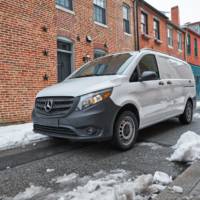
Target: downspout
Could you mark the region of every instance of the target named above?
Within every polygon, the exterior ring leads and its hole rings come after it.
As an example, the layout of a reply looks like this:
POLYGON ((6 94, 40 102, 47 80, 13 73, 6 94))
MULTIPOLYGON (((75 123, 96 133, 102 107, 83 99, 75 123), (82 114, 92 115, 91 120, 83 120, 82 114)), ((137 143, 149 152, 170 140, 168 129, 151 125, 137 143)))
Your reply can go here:
POLYGON ((138 10, 138 1, 140 0, 134 0, 134 16, 133 14, 134 18, 134 33, 135 45, 135 49, 136 51, 140 50, 140 46, 139 35, 139 28, 138 23, 139 25, 138 10))

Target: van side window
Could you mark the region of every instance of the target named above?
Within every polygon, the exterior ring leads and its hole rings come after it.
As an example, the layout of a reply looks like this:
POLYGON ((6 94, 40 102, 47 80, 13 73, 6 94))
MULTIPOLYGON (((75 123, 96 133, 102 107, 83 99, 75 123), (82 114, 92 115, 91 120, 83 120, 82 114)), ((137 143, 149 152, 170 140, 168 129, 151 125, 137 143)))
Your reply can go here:
POLYGON ((157 62, 155 56, 152 54, 147 54, 149 55, 145 55, 140 61, 138 66, 139 68, 140 75, 142 75, 143 72, 148 71, 152 71, 156 73, 157 75, 157 79, 159 79, 159 72, 157 62))

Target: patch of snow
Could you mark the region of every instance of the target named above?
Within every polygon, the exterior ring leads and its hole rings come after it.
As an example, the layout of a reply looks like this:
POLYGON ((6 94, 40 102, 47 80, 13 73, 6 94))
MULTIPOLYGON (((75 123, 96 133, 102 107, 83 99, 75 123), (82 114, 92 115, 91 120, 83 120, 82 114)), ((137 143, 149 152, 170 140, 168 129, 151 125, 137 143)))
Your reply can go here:
POLYGON ((21 192, 18 194, 13 198, 8 198, 5 200, 25 200, 30 199, 46 191, 46 189, 42 187, 32 185, 31 184, 29 188, 25 188, 27 189, 23 192, 21 192))
POLYGON ((195 113, 194 116, 195 119, 200 119, 200 113, 195 113))
POLYGON ((179 186, 174 186, 168 189, 171 189, 173 192, 182 194, 183 192, 183 188, 179 186))
POLYGON ((156 172, 155 173, 153 178, 153 182, 157 184, 165 185, 169 185, 172 181, 172 177, 171 177, 167 174, 163 172, 158 171, 156 172))
POLYGON ((54 172, 56 170, 54 169, 46 169, 46 172, 49 173, 54 172))
POLYGON ((143 143, 138 143, 138 146, 147 146, 151 148, 153 150, 161 149, 163 147, 161 145, 154 143, 152 143, 148 142, 150 143, 146 142, 141 142, 143 143))
POLYGON ((79 175, 75 173, 72 173, 68 175, 64 174, 64 176, 56 177, 58 178, 54 179, 52 180, 56 182, 56 183, 63 184, 67 184, 73 182, 77 179, 79 175))
POLYGON ((188 162, 192 162, 196 160, 200 159, 200 136, 195 133, 191 131, 189 131, 185 133, 181 135, 181 136, 174 147, 173 147, 175 151, 174 152, 174 153, 167 159, 171 161, 188 162))
POLYGON ((199 109, 200 107, 200 101, 197 101, 197 109, 199 109))
POLYGON ((34 133, 32 130, 33 128, 33 124, 31 123, 26 123, 24 124, 14 125, 4 126, 0 127, 0 150, 3 150, 20 146, 22 146, 42 140, 46 139, 47 137, 43 135, 34 133))

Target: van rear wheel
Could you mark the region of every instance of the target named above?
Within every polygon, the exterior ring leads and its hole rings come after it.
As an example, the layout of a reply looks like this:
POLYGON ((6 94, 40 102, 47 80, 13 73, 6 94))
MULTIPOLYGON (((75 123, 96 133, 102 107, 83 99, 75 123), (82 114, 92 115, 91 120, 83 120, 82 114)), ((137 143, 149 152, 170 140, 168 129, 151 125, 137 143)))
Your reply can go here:
POLYGON ((114 126, 113 140, 112 141, 115 147, 116 147, 121 150, 125 151, 131 149, 135 143, 137 138, 138 132, 138 121, 136 116, 133 112, 129 111, 124 111, 124 112, 120 114, 120 115, 117 119, 114 126))
POLYGON ((193 118, 193 105, 191 101, 189 99, 188 102, 187 101, 186 106, 184 112, 179 118, 180 122, 183 124, 190 124, 192 122, 193 118))

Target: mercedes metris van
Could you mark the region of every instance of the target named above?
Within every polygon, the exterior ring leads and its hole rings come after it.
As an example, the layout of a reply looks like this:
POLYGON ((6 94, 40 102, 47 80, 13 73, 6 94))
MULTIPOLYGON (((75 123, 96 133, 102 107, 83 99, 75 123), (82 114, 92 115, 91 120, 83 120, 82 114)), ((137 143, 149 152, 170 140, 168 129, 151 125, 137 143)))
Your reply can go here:
POLYGON ((138 130, 168 119, 174 117, 179 117, 180 122, 184 124, 188 124, 192 122, 193 116, 193 112, 196 107, 196 93, 194 76, 190 67, 186 62, 170 56, 152 50, 144 49, 137 52, 118 53, 99 58, 86 64, 68 77, 62 82, 44 89, 37 94, 35 105, 32 116, 35 132, 48 135, 52 137, 65 138, 73 140, 82 140, 86 141, 91 140, 95 141, 104 140, 111 140, 115 146, 123 150, 130 149, 136 141, 138 130))

